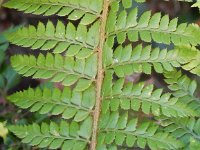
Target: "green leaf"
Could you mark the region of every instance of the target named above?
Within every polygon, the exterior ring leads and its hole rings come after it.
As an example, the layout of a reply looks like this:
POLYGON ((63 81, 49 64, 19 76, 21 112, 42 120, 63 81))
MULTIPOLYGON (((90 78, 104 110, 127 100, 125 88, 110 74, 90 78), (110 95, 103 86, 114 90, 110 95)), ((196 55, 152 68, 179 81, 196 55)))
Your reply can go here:
POLYGON ((132 5, 132 1, 126 0, 122 0, 122 3, 125 8, 130 8, 132 5))
MULTIPOLYGON (((116 36, 118 37, 123 34, 123 37, 127 37, 125 36, 128 35, 128 39, 133 42, 138 41, 139 39, 138 32, 141 40, 145 42, 150 42, 154 41, 158 43, 167 44, 173 43, 175 45, 192 45, 196 46, 200 43, 199 32, 200 31, 198 25, 193 24, 185 25, 181 24, 179 25, 177 24, 178 20, 177 18, 173 19, 170 22, 168 16, 161 16, 160 13, 157 13, 152 16, 150 11, 148 11, 144 12, 137 20, 137 10, 132 9, 128 14, 126 10, 119 11, 119 15, 118 17, 114 17, 113 11, 110 12, 110 17, 108 17, 109 22, 112 22, 112 27, 114 23, 116 27, 117 28, 109 29, 108 31, 109 36, 116 36)), ((125 0, 121 2, 126 6, 123 7, 129 7, 131 1, 125 0)), ((120 44, 124 43, 126 41, 124 40, 118 40, 120 44)), ((109 23, 109 26, 111 26, 111 23, 109 23)))
POLYGON ((8 38, 11 43, 21 46, 26 47, 31 47, 31 49, 36 49, 40 48, 42 50, 49 50, 47 51, 54 49, 52 53, 59 53, 66 52, 70 47, 71 46, 75 44, 80 46, 80 49, 85 48, 86 48, 92 51, 94 49, 98 46, 99 41, 99 37, 97 33, 99 33, 100 24, 98 21, 96 22, 92 25, 91 26, 87 32, 87 26, 83 25, 78 25, 77 30, 74 25, 70 22, 65 26, 61 21, 58 21, 56 27, 54 27, 53 23, 49 20, 46 25, 46 28, 43 23, 39 22, 37 29, 33 26, 25 27, 23 27, 12 33, 8 35, 8 38))
POLYGON ((87 15, 88 19, 83 19, 86 17, 83 17, 82 22, 82 23, 87 25, 90 24, 98 18, 102 9, 103 1, 99 0, 91 1, 72 1, 68 0, 66 1, 62 0, 46 1, 47 0, 41 1, 35 1, 33 4, 31 0, 28 0, 25 2, 21 0, 11 0, 4 4, 4 7, 13 8, 18 10, 19 11, 23 11, 26 13, 30 13, 38 15, 44 14, 46 16, 54 15, 55 14, 59 16, 68 16, 68 19, 72 20, 76 20, 80 19, 83 15, 87 15), (89 20, 89 18, 93 18, 92 21, 87 21, 85 20, 89 20))
POLYGON ((85 139, 89 139, 91 135, 92 131, 92 120, 89 116, 83 123, 80 127, 79 135, 82 137, 87 138, 85 139))
MULTIPOLYGON (((167 149, 174 148, 181 148, 182 146, 181 142, 177 140, 172 136, 168 135, 168 134, 158 130, 158 126, 149 122, 145 122, 141 124, 137 123, 137 119, 132 119, 132 120, 128 122, 127 127, 121 128, 122 127, 118 128, 120 126, 115 126, 113 125, 114 117, 116 122, 121 122, 121 118, 116 118, 114 116, 119 115, 118 112, 114 112, 110 115, 108 120, 103 120, 103 122, 107 121, 108 125, 105 129, 101 129, 101 134, 102 138, 103 136, 105 137, 100 140, 104 140, 105 143, 111 145, 124 146, 133 147, 134 143, 136 142, 139 148, 145 148, 147 144, 148 145, 152 147, 152 143, 159 143, 159 145, 156 145, 158 149, 163 148, 169 148, 167 149), (151 140, 151 145, 150 142, 146 142, 150 140, 151 140)), ((127 119, 126 117, 125 120, 127 119)))
POLYGON ((75 89, 77 91, 83 91, 89 88, 92 83, 91 81, 83 79, 80 79, 77 84, 77 85, 75 89))
POLYGON ((89 68, 88 68, 91 62, 96 63, 97 59, 96 55, 93 55, 86 59, 81 60, 82 62, 86 63, 86 64, 82 69, 81 67, 80 60, 79 60, 75 61, 74 62, 74 57, 64 57, 58 54, 54 56, 51 54, 49 52, 45 58, 41 53, 36 59, 33 55, 28 56, 24 55, 25 56, 19 55, 14 56, 10 59, 14 69, 20 74, 22 74, 27 77, 28 76, 32 76, 33 74, 33 78, 37 78, 50 79, 55 82, 63 82, 64 85, 71 85, 78 81, 77 86, 77 90, 81 91, 86 89, 91 85, 92 81, 88 81, 97 75, 96 74, 96 70, 97 71, 95 67, 90 68, 90 71, 89 68), (88 83, 86 87, 82 87, 84 83, 88 83), (17 64, 15 63, 18 62, 17 64))
POLYGON ((115 72, 118 77, 122 77, 136 73, 144 72, 146 74, 151 74, 151 73, 153 69, 158 73, 162 73, 166 70, 167 71, 173 71, 174 68, 178 68, 181 67, 185 70, 188 70, 194 74, 198 74, 197 68, 198 64, 198 59, 197 61, 198 53, 197 55, 198 52, 196 48, 188 46, 178 46, 171 50, 155 48, 153 49, 149 46, 144 47, 140 44, 134 47, 132 45, 128 45, 124 46, 120 45, 116 48, 112 54, 108 54, 112 57, 111 63, 107 64, 107 69, 114 69, 115 72))
POLYGON ((27 109, 28 108, 33 112, 37 111, 42 114, 48 114, 57 115, 62 114, 62 117, 66 119, 70 119, 74 117, 76 117, 73 119, 77 121, 81 121, 83 120, 88 116, 90 111, 91 111, 95 104, 95 90, 93 86, 90 87, 90 88, 82 92, 77 92, 68 88, 64 88, 62 91, 56 88, 55 88, 51 90, 45 88, 42 90, 38 88, 36 89, 31 89, 31 88, 22 92, 18 92, 8 97, 9 100, 19 107, 23 109, 27 109))
MULTIPOLYGON (((138 111, 140 107, 142 111, 143 112, 148 115, 151 113, 154 113, 154 115, 160 115, 160 113, 164 115, 165 116, 172 117, 176 117, 180 116, 184 117, 191 116, 195 116, 199 113, 197 111, 193 109, 184 102, 178 101, 178 97, 173 97, 172 98, 171 93, 167 93, 163 94, 161 89, 156 90, 152 90, 154 89, 153 85, 145 86, 144 87, 144 83, 140 83, 132 85, 132 83, 128 83, 130 84, 124 84, 124 86, 121 92, 122 93, 112 94, 112 92, 113 88, 111 86, 109 90, 110 92, 111 93, 104 97, 104 101, 108 101, 108 109, 109 107, 112 111, 113 110, 113 104, 115 104, 111 101, 116 101, 117 98, 121 101, 120 106, 121 110, 130 110, 130 109, 138 111)), ((108 84, 110 85, 114 84, 115 85, 112 81, 108 84)), ((116 109, 115 107, 114 110, 119 108, 118 104, 116 109)), ((108 86, 106 86, 105 90, 108 86)))
MULTIPOLYGON (((9 129, 12 132, 17 136, 22 139, 22 142, 28 143, 33 146, 39 145, 40 148, 43 148, 48 147, 52 149, 56 149, 66 147, 66 144, 68 143, 77 142, 75 143, 79 145, 78 146, 73 144, 71 146, 76 148, 79 147, 81 148, 79 149, 83 149, 86 147, 87 143, 85 137, 76 137, 78 134, 82 129, 79 130, 79 125, 74 122, 70 123, 70 125, 64 121, 62 121, 60 125, 60 126, 57 124, 53 122, 50 123, 50 126, 42 124, 42 126, 37 125, 39 124, 34 124, 26 126, 17 126, 19 125, 14 126, 10 126, 9 129), (71 133, 69 134, 68 135, 68 130, 71 133)), ((69 146, 68 144, 69 149, 70 149, 70 144, 69 146)))

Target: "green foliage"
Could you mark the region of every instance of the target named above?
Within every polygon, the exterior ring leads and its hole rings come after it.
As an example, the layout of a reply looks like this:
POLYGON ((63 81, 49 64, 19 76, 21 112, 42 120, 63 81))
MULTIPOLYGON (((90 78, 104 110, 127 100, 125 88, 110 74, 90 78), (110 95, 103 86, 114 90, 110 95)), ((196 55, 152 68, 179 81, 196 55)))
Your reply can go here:
POLYGON ((34 124, 26 126, 10 126, 9 128, 14 134, 23 139, 22 142, 24 143, 28 143, 33 146, 39 145, 37 147, 44 148, 48 146, 51 149, 56 149, 62 146, 62 150, 71 149, 77 149, 84 150, 86 146, 89 141, 88 140, 91 134, 92 120, 90 117, 86 119, 85 119, 83 123, 81 124, 74 122, 69 123, 65 121, 61 121, 60 124, 58 124, 54 122, 50 122, 50 124, 44 123, 40 126, 34 123, 34 124))
POLYGON ((169 136, 169 134, 159 131, 158 132, 159 127, 155 124, 153 124, 149 122, 145 122, 139 125, 139 128, 138 125, 138 120, 134 118, 129 121, 128 120, 128 114, 126 113, 119 116, 119 113, 115 112, 111 113, 112 114, 107 113, 103 114, 103 118, 100 122, 100 128, 102 133, 100 134, 98 139, 100 146, 96 148, 99 149, 106 149, 106 146, 101 144, 105 143, 106 144, 110 144, 114 143, 117 145, 121 146, 125 145, 128 147, 133 147, 136 142, 137 146, 143 149, 144 149, 147 144, 151 149, 175 149, 180 148, 182 144, 180 142, 176 142, 174 138, 169 136))
MULTIPOLYGON (((145 42, 151 42, 152 40, 158 43, 170 44, 171 42, 177 45, 186 44, 197 45, 200 41, 199 34, 198 30, 200 30, 198 26, 194 24, 187 25, 186 23, 183 23, 177 26, 178 20, 177 18, 170 20, 168 15, 162 16, 161 17, 161 13, 157 13, 152 16, 150 11, 144 12, 138 19, 138 9, 136 8, 129 13, 128 14, 126 10, 119 12, 119 16, 117 18, 117 12, 112 10, 108 17, 107 32, 108 36, 116 35, 117 37, 118 43, 122 44, 126 41, 126 35, 131 42, 135 42, 139 40, 139 38, 145 42)), ((117 9, 119 8, 114 8, 117 9)))
POLYGON ((115 49, 113 54, 112 49, 108 48, 104 48, 104 54, 105 58, 103 62, 107 69, 114 68, 115 73, 119 77, 123 77, 126 75, 130 75, 134 73, 144 72, 146 74, 151 74, 152 70, 152 66, 156 72, 159 73, 163 73, 164 70, 171 71, 172 71, 174 67, 181 67, 186 70, 188 70, 193 73, 196 74, 200 75, 199 72, 199 51, 193 47, 187 46, 178 46, 171 50, 164 49, 160 50, 159 48, 156 48, 152 50, 150 46, 143 47, 141 44, 136 46, 132 49, 131 43, 125 47, 124 48, 121 44, 115 49))
POLYGON ((101 0, 85 0, 87 1, 72 0, 34 0, 34 2, 31 0, 22 1, 24 0, 11 0, 5 4, 4 5, 5 7, 12 8, 16 9, 20 11, 24 11, 26 13, 31 13, 37 15, 43 14, 44 16, 48 16, 56 14, 56 15, 61 16, 67 16, 68 14, 68 19, 71 20, 79 20, 81 17, 81 24, 85 24, 86 25, 91 23, 95 21, 100 15, 102 9, 103 1, 101 0))
MULTIPOLYGON (((198 145, 199 141, 200 132, 199 131, 200 124, 200 120, 192 117, 176 118, 172 117, 168 118, 162 116, 157 118, 161 124, 161 126, 163 126, 165 131, 172 133, 173 136, 182 140, 185 145, 186 148, 192 149, 194 149, 190 147, 196 147, 193 145, 198 145)), ((165 72, 165 77, 166 77, 165 81, 169 84, 168 88, 172 91, 173 91, 173 95, 179 98, 179 100, 198 112, 199 115, 199 112, 200 102, 198 97, 194 94, 197 88, 197 84, 195 80, 191 80, 188 76, 184 75, 179 71, 174 70, 173 72, 165 72)))
POLYGON ((16 32, 12 34, 9 35, 8 39, 14 44, 25 47, 31 47, 32 49, 36 49, 40 48, 42 50, 49 50, 54 49, 52 53, 60 53, 64 52, 68 49, 67 55, 72 56, 77 55, 78 59, 80 57, 88 57, 92 52, 93 54, 92 49, 94 49, 97 47, 99 39, 98 34, 99 25, 98 21, 94 23, 92 27, 87 31, 87 27, 83 25, 79 25, 76 30, 76 28, 72 23, 68 23, 68 24, 65 28, 65 25, 60 21, 59 20, 55 28, 53 24, 53 23, 49 21, 46 26, 42 23, 40 22, 38 25, 37 30, 34 26, 30 26, 26 28, 22 28, 16 32))
POLYGON ((197 120, 194 118, 168 118, 163 117, 159 118, 159 122, 160 121, 162 126, 166 128, 164 130, 170 133, 175 137, 180 139, 181 140, 182 140, 185 145, 185 147, 188 147, 188 144, 191 144, 191 138, 197 140, 199 140, 200 133, 199 130, 200 125, 200 121, 199 119, 197 120))
POLYGON ((58 54, 54 55, 53 56, 50 52, 45 56, 41 54, 36 59, 35 56, 19 55, 14 56, 11 58, 11 62, 14 69, 20 74, 22 74, 27 77, 28 76, 32 76, 33 74, 33 78, 50 79, 51 77, 51 81, 56 82, 62 82, 63 85, 68 86, 73 84, 78 81, 76 88, 77 91, 81 91, 87 89, 92 83, 96 75, 96 63, 97 55, 95 54, 91 55, 89 58, 85 59, 76 59, 73 57, 62 57, 64 56, 58 54), (86 86, 82 89, 78 86, 82 86, 83 82, 86 86))
POLYGON ((62 118, 67 119, 75 118, 74 119, 74 121, 78 122, 82 121, 86 118, 87 118, 95 104, 95 88, 91 86, 91 87, 83 92, 78 92, 67 87, 62 91, 58 89, 49 90, 49 89, 45 88, 42 90, 39 88, 35 89, 35 90, 31 89, 31 88, 25 91, 16 93, 10 96, 9 99, 14 103, 21 108, 25 109, 30 108, 30 112, 35 112, 39 111, 39 113, 44 114, 50 113, 50 114, 54 115, 58 115, 62 114, 62 118))
POLYGON ((191 80, 188 76, 182 74, 181 71, 177 71, 175 70, 172 72, 165 72, 164 75, 166 79, 165 78, 165 82, 169 84, 168 88, 174 93, 171 93, 181 101, 189 106, 191 106, 192 109, 197 111, 199 115, 200 112, 199 109, 200 105, 200 101, 198 97, 195 94, 195 92, 197 88, 197 84, 195 80, 191 80))
POLYGON ((108 87, 107 83, 111 84, 109 83, 113 82, 108 80, 113 78, 111 73, 107 75, 110 77, 105 76, 105 78, 103 86, 103 93, 104 97, 103 106, 103 111, 107 112, 109 108, 109 106, 111 111, 118 111, 120 106, 122 108, 120 109, 129 110, 131 109, 138 112, 141 107, 141 109, 145 114, 149 114, 151 113, 156 116, 164 115, 170 117, 174 116, 175 117, 194 116, 198 114, 194 111, 195 110, 189 108, 176 97, 171 97, 171 94, 169 93, 162 94, 162 89, 156 89, 155 91, 153 85, 149 85, 145 86, 144 83, 133 84, 131 83, 124 85, 124 79, 120 79, 116 81, 113 85, 113 86, 108 87))
POLYGON ((196 3, 191 6, 193 7, 198 7, 200 10, 200 2, 196 2, 196 3))
MULTIPOLYGON (((185 23, 179 24, 177 18, 170 20, 168 15, 163 16, 159 13, 152 14, 148 10, 139 17, 139 8, 132 8, 132 1, 122 0, 40 0, 33 1, 10 0, 4 6, 28 13, 49 16, 54 14, 68 18, 67 24, 58 20, 55 26, 50 20, 46 24, 39 22, 37 28, 31 25, 22 28, 7 36, 10 42, 19 46, 42 50, 38 56, 30 55, 16 55, 11 58, 12 67, 20 74, 26 77, 45 79, 64 85, 63 90, 55 88, 51 89, 30 88, 22 92, 18 92, 8 97, 11 102, 23 109, 29 109, 33 112, 56 117, 56 122, 50 121, 49 126, 47 123, 18 126, 13 125, 9 127, 10 131, 20 138, 23 142, 39 148, 71 150, 87 149, 96 150, 113 150, 137 147, 144 149, 148 147, 153 150, 168 149, 182 149, 198 147, 200 141, 198 137, 199 115, 199 100, 195 93, 198 84, 182 74, 178 69, 182 69, 200 77, 200 53, 196 47, 200 44, 200 29, 198 25, 185 23), (131 83, 125 77, 134 73, 152 74, 154 71, 165 76, 170 92, 165 91, 145 82, 131 83), (164 49, 154 48, 152 42, 172 46, 164 49)), ((137 0, 134 2, 144 2, 144 0, 137 0)))

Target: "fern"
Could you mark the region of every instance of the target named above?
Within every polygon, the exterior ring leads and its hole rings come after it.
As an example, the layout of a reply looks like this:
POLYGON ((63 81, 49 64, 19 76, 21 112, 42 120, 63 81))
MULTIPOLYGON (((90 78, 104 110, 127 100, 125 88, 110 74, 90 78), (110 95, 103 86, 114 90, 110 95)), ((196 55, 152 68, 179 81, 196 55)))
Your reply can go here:
POLYGON ((68 14, 68 19, 71 20, 77 20, 81 18, 81 24, 83 24, 87 25, 95 21, 100 15, 102 8, 103 1, 99 0, 95 1, 91 0, 83 1, 74 0, 76 1, 68 0, 57 0, 53 1, 45 0, 41 1, 39 0, 35 0, 34 2, 30 0, 25 1, 21 0, 12 0, 10 1, 4 5, 5 7, 12 8, 16 9, 20 11, 24 11, 26 13, 31 13, 37 15, 44 14, 42 15, 48 16, 56 14, 59 16, 67 16, 68 14))
POLYGON ((198 7, 200 10, 200 2, 196 2, 196 3, 191 6, 193 7, 198 7))
POLYGON ((193 118, 180 118, 176 119, 172 118, 168 118, 162 117, 164 118, 159 118, 159 122, 160 121, 162 126, 166 128, 164 130, 171 133, 174 137, 178 138, 184 142, 186 148, 192 145, 191 139, 193 139, 199 141, 200 132, 199 131, 199 127, 200 119, 196 120, 193 118))
POLYGON ((183 44, 187 44, 196 45, 198 44, 200 40, 198 31, 199 29, 197 25, 192 24, 188 25, 184 23, 179 25, 177 25, 178 19, 176 18, 172 20, 169 20, 169 16, 165 15, 166 16, 161 17, 161 13, 157 13, 152 16, 150 11, 144 12, 138 19, 137 14, 138 16, 138 11, 136 8, 131 11, 128 15, 126 10, 120 12, 118 17, 115 17, 117 12, 113 11, 112 10, 108 17, 107 32, 108 36, 116 35, 117 39, 120 44, 124 42, 127 36, 130 41, 134 42, 139 40, 139 36, 140 34, 140 39, 146 42, 151 42, 152 40, 159 43, 169 44, 172 42, 177 45, 183 44))
MULTIPOLYGON (((199 109, 200 103, 199 98, 195 96, 195 92, 197 88, 197 84, 195 80, 191 80, 188 76, 184 75, 182 75, 181 71, 177 71, 175 70, 172 72, 167 72, 164 74, 166 78, 165 80, 169 85, 169 89, 173 91, 173 95, 180 98, 178 99, 195 110, 199 113, 199 109)), ((159 122, 161 122, 161 125, 165 128, 164 130, 171 133, 174 137, 179 138, 184 142, 186 148, 187 147, 188 148, 193 145, 192 142, 194 140, 199 141, 200 134, 199 130, 199 126, 200 120, 192 117, 180 118, 174 118, 158 117, 159 122)))
POLYGON ((190 116, 195 115, 195 113, 192 109, 188 109, 184 103, 180 103, 176 97, 171 97, 171 93, 167 93, 162 95, 162 90, 157 88, 154 92, 153 89, 153 85, 149 85, 144 87, 144 83, 141 83, 133 85, 131 83, 127 84, 123 87, 124 80, 123 79, 119 79, 112 87, 112 73, 109 73, 109 74, 105 76, 105 80, 103 86, 103 94, 104 98, 103 105, 103 111, 107 112, 106 108, 110 106, 111 107, 111 111, 117 111, 121 106, 121 109, 127 110, 131 109, 137 111, 141 108, 144 113, 147 114, 153 113, 155 116, 159 116, 163 114, 169 117, 174 116, 178 117, 176 116, 185 117, 183 116, 188 115, 190 116))
POLYGON ((200 101, 198 97, 194 95, 197 88, 197 84, 195 80, 191 80, 188 76, 184 75, 182 75, 181 71, 177 71, 175 70, 172 72, 165 72, 164 74, 166 78, 165 81, 170 85, 168 86, 171 91, 173 91, 173 93, 172 93, 174 96, 179 98, 180 100, 181 101, 187 104, 187 105, 191 105, 192 108, 198 111, 199 111, 200 101))
POLYGON ((92 51, 91 50, 96 48, 98 44, 99 39, 97 38, 100 38, 94 34, 98 32, 99 24, 98 20, 90 29, 87 33, 87 27, 83 25, 79 25, 76 30, 75 26, 71 23, 68 23, 67 27, 60 21, 59 20, 55 28, 51 21, 49 21, 46 26, 42 23, 39 23, 37 28, 36 30, 34 26, 30 26, 27 28, 23 28, 14 33, 9 36, 9 40, 14 44, 25 47, 30 47, 33 49, 49 50, 54 49, 52 53, 60 53, 65 52, 68 48, 69 50, 69 56, 74 55, 80 52, 82 53, 80 54, 87 53, 92 53, 92 51))
POLYGON ((73 84, 78 81, 76 90, 83 90, 88 88, 92 83, 96 75, 96 61, 97 57, 96 54, 93 55, 87 59, 77 59, 76 61, 74 57, 68 57, 62 58, 64 57, 58 54, 54 56, 50 53, 48 53, 45 58, 45 56, 41 54, 36 59, 34 56, 18 55, 12 57, 11 62, 13 64, 13 68, 21 74, 25 76, 32 76, 33 74, 33 78, 50 79, 55 82, 62 82, 64 86, 65 85, 68 86, 73 84), (80 89, 82 85, 86 87, 84 89, 80 89))
MULTIPOLYGON (((63 16, 67 18, 67 23, 58 20, 55 26, 50 20, 46 24, 39 22, 36 28, 31 25, 21 28, 8 36, 9 41, 13 44, 23 47, 27 47, 33 50, 40 49, 41 53, 37 57, 33 55, 16 55, 11 58, 12 67, 22 76, 43 79, 62 84, 64 89, 32 88, 10 95, 8 99, 22 109, 28 109, 33 112, 57 117, 56 122, 50 120, 46 123, 27 125, 12 125, 8 128, 25 143, 39 148, 73 150, 82 150, 86 149, 97 150, 112 150, 138 147, 143 149, 148 148, 155 150, 164 149, 185 149, 190 141, 196 141, 189 147, 195 147, 199 141, 198 121, 200 104, 195 92, 198 84, 175 70, 182 69, 200 77, 200 57, 197 47, 200 43, 200 29, 198 25, 185 23, 179 24, 177 18, 170 20, 168 15, 163 16, 159 13, 152 14, 147 10, 140 17, 138 8, 132 8, 132 1, 122 0, 37 0, 33 1, 9 0, 4 6, 28 13, 48 16, 52 15, 63 16), (126 81, 126 76, 135 73, 150 74, 154 71, 164 75, 170 91, 166 93, 163 89, 159 89, 153 85, 144 82, 132 83, 126 81), (171 45, 171 48, 160 49, 152 47, 152 42, 171 45), (183 140, 186 134, 188 140, 183 140), (140 40, 140 44, 134 44, 140 40)), ((145 0, 134 0, 139 3, 145 0)), ((184 2, 193 2, 188 0, 184 2)))
POLYGON ((70 123, 70 124, 65 121, 61 121, 59 125, 54 122, 51 122, 50 125, 44 123, 40 126, 36 124, 25 126, 10 126, 10 130, 12 131, 18 136, 23 139, 22 142, 24 143, 28 143, 33 146, 38 145, 38 147, 43 148, 49 146, 50 149, 56 149, 62 146, 63 150, 68 148, 79 149, 84 149, 89 142, 88 138, 90 137, 92 124, 92 120, 89 116, 81 125, 77 125, 79 124, 75 122, 70 123))
MULTIPOLYGON (((124 144, 128 147, 133 147, 134 144, 137 143, 138 147, 143 148, 145 148, 146 144, 152 149, 163 149, 161 148, 170 149, 176 149, 180 147, 181 147, 181 143, 177 142, 178 143, 174 143, 174 139, 167 134, 162 132, 158 132, 158 126, 154 124, 154 125, 148 122, 146 122, 137 127, 138 122, 135 118, 128 121, 128 114, 126 113, 121 115, 121 116, 116 112, 111 113, 111 114, 107 113, 103 115, 103 119, 101 120, 100 121, 100 129, 102 133, 99 135, 99 139, 102 143, 103 144, 103 141, 105 141, 104 143, 109 144, 114 143, 121 146, 125 143, 127 144, 124 144)), ((106 149, 104 145, 101 145, 96 149, 106 149)), ((116 149, 116 146, 112 146, 112 148, 116 149)))
POLYGON ((49 113, 53 115, 57 115, 62 114, 62 118, 67 119, 74 118, 75 121, 79 122, 83 120, 88 117, 90 113, 91 113, 95 103, 95 91, 94 87, 91 87, 83 92, 81 92, 71 91, 71 89, 66 87, 63 91, 62 91, 58 89, 53 89, 53 91, 46 89, 41 90, 39 88, 35 90, 31 89, 27 89, 29 90, 23 92, 19 92, 11 96, 10 97, 9 99, 18 106, 24 109, 31 108, 30 110, 31 112, 35 112, 39 111, 42 115, 43 114, 49 113))
POLYGON ((172 71, 174 67, 181 67, 186 70, 188 70, 196 74, 198 74, 199 54, 198 50, 193 47, 187 46, 178 46, 174 49, 173 50, 169 50, 165 49, 161 50, 159 48, 151 49, 151 46, 142 47, 142 45, 135 46, 133 50, 131 45, 127 45, 126 47, 122 47, 122 44, 115 49, 114 54, 110 49, 105 49, 105 55, 103 56, 107 57, 104 61, 106 68, 111 69, 109 68, 114 68, 116 75, 120 77, 124 77, 126 75, 131 75, 132 73, 139 72, 143 72, 147 74, 151 74, 152 70, 152 66, 157 73, 163 73, 164 70, 171 71, 172 71), (110 59, 107 55, 109 50, 110 50, 110 59), (196 54, 196 58, 194 57, 196 54), (194 64, 193 66, 190 64, 194 64), (193 68, 188 68, 191 67, 193 68))

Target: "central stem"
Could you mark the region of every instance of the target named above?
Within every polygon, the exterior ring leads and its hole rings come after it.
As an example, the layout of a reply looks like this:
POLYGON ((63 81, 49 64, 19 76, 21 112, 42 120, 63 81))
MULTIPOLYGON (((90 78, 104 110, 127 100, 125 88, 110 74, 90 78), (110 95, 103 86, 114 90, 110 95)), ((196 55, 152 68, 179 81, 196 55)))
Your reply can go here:
POLYGON ((103 9, 103 11, 101 17, 100 35, 100 40, 98 48, 98 71, 96 85, 96 103, 94 112, 93 117, 94 122, 93 123, 93 129, 92 138, 91 142, 90 147, 91 150, 96 150, 97 138, 98 128, 98 124, 101 108, 101 103, 102 99, 101 94, 101 90, 104 76, 104 72, 102 63, 103 57, 103 49, 106 38, 106 24, 108 12, 109 4, 109 0, 104 0, 103 9))

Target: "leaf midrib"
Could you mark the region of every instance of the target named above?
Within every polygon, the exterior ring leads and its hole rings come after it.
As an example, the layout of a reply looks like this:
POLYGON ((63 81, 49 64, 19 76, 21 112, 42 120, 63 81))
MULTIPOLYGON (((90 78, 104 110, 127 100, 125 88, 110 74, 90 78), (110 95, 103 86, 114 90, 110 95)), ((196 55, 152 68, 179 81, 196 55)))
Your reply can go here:
POLYGON ((139 60, 141 59, 135 60, 131 60, 131 57, 129 61, 125 61, 116 63, 114 63, 111 65, 106 67, 106 69, 110 69, 115 67, 118 66, 130 65, 135 63, 139 64, 146 63, 162 63, 169 62, 170 63, 172 61, 176 61, 179 59, 175 58, 169 57, 171 58, 163 59, 159 59, 159 58, 155 60, 151 60, 151 58, 147 60, 139 60))
POLYGON ((24 2, 23 0, 24 4, 30 4, 30 6, 34 4, 36 5, 40 4, 41 5, 46 5, 55 6, 70 7, 71 8, 80 10, 85 12, 88 13, 92 14, 98 17, 101 15, 97 12, 91 9, 79 6, 67 4, 65 3, 59 3, 53 2, 55 3, 43 2, 37 2, 33 1, 29 2, 30 1, 26 1, 24 2))
POLYGON ((115 132, 122 133, 127 135, 131 135, 144 138, 146 139, 150 139, 154 141, 158 141, 163 143, 166 144, 166 142, 168 146, 171 147, 172 145, 168 143, 167 142, 165 139, 161 140, 161 138, 157 138, 153 137, 154 135, 153 136, 149 136, 148 133, 141 134, 137 134, 137 131, 130 132, 122 130, 114 129, 105 129, 100 131, 103 132, 101 131, 106 132, 115 132))
MULTIPOLYGON (((54 100, 49 98, 42 98, 44 97, 38 98, 38 96, 34 96, 32 97, 28 97, 29 100, 27 101, 34 101, 35 103, 39 102, 44 104, 44 105, 48 103, 50 103, 56 106, 57 105, 66 106, 66 108, 69 107, 76 108, 78 110, 83 110, 88 112, 92 112, 92 110, 88 108, 80 106, 70 103, 66 103, 63 101, 54 100)), ((24 99, 23 95, 22 98, 24 99)))
MULTIPOLYGON (((114 98, 119 99, 126 99, 133 100, 135 97, 135 99, 139 99, 141 102, 142 103, 143 101, 147 101, 151 103, 155 103, 160 105, 160 108, 165 107, 167 107, 176 111, 177 113, 177 111, 182 113, 183 112, 179 110, 181 109, 177 109, 177 107, 173 107, 177 105, 172 104, 174 105, 165 105, 167 104, 166 102, 162 103, 160 103, 160 100, 155 100, 150 98, 152 97, 146 98, 140 96, 136 96, 134 95, 130 96, 119 94, 121 95, 117 95, 110 97, 104 97, 104 99, 116 99, 114 98)), ((185 114, 184 111, 183 114, 185 114)), ((167 102, 169 102, 168 100, 167 102)))
POLYGON ((186 32, 178 32, 175 30, 176 31, 162 30, 159 28, 154 28, 156 29, 152 28, 147 27, 149 26, 145 27, 141 27, 135 26, 133 27, 125 27, 125 29, 118 29, 112 32, 107 34, 108 38, 110 36, 116 35, 122 32, 137 31, 149 31, 150 35, 151 34, 154 32, 163 33, 167 33, 171 35, 185 36, 184 37, 195 39, 194 38, 192 35, 193 34, 186 34, 186 32))
POLYGON ((22 38, 27 39, 43 40, 47 40, 46 41, 45 43, 51 40, 54 41, 63 42, 70 43, 72 45, 79 45, 83 48, 87 48, 92 50, 96 48, 96 47, 87 43, 84 43, 79 41, 66 38, 62 37, 64 38, 56 37, 52 36, 52 37, 47 36, 43 35, 44 36, 38 36, 38 35, 34 37, 32 36, 23 36, 25 35, 21 36, 22 38))
POLYGON ((37 69, 38 70, 43 70, 50 71, 54 72, 54 74, 62 73, 66 73, 68 75, 76 75, 80 77, 80 78, 84 78, 92 81, 95 81, 95 79, 85 74, 80 73, 75 71, 69 70, 67 70, 63 68, 58 69, 52 68, 48 67, 50 66, 41 67, 43 66, 39 66, 33 65, 35 66, 28 65, 24 65, 24 67, 28 67, 27 66, 31 68, 29 70, 33 68, 37 69))

